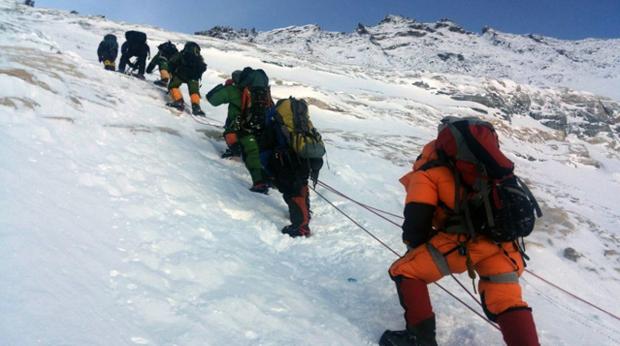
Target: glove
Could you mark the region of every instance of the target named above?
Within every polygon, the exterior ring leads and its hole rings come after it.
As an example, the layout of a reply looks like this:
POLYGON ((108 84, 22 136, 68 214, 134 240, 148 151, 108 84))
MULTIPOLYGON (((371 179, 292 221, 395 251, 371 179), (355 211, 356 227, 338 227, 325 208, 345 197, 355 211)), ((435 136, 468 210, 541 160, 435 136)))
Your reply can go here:
POLYGON ((313 184, 313 188, 316 188, 317 182, 318 184, 319 170, 312 170, 310 173, 310 177, 313 184))
POLYGON ((229 86, 234 84, 234 81, 231 79, 227 79, 224 84, 225 86, 229 86))
POLYGON ((232 132, 231 132, 224 134, 225 141, 228 146, 231 147, 238 142, 238 138, 236 133, 232 132))

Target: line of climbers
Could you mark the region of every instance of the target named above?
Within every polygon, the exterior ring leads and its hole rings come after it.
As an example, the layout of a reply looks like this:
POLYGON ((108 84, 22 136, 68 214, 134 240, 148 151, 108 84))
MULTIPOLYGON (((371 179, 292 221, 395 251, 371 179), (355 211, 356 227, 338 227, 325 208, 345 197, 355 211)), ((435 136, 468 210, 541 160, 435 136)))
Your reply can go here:
MULTIPOLYGON (((311 177, 315 185, 323 162, 322 158, 325 153, 325 148, 320 135, 310 120, 306 102, 292 97, 274 103, 271 96, 268 77, 263 70, 247 67, 242 70, 234 71, 230 78, 207 93, 206 98, 213 107, 228 103, 228 113, 223 134, 227 147, 221 158, 227 159, 242 158, 253 182, 249 191, 267 194, 270 187, 275 187, 281 192, 289 210, 290 224, 283 228, 281 232, 293 237, 310 235, 310 206, 308 181, 311 177)), ((155 67, 159 67, 160 79, 153 83, 167 88, 172 100, 165 105, 181 111, 186 107, 179 87, 186 82, 190 93, 193 114, 199 116, 206 115, 200 106, 200 80, 207 67, 203 59, 199 45, 189 41, 180 52, 171 41, 159 44, 157 54, 153 57, 146 68, 146 73, 152 73, 155 67)), ((149 51, 145 33, 134 31, 126 32, 118 71, 144 79, 146 57, 149 51), (134 57, 138 58, 134 64, 129 60, 134 57)), ((105 69, 114 71, 118 48, 116 37, 108 33, 99 45, 97 54, 105 69)))
MULTIPOLYGON (((509 346, 539 344, 531 309, 523 299, 519 279, 524 269, 526 255, 521 240, 532 231, 536 217, 542 215, 535 199, 525 184, 513 173, 515 165, 500 152, 498 136, 491 124, 475 118, 445 117, 440 125, 437 138, 426 145, 413 165, 413 170, 400 179, 407 192, 404 211, 403 240, 409 251, 390 266, 389 275, 395 283, 400 302, 405 311, 406 330, 397 331, 386 330, 378 341, 381 346, 422 345, 437 345, 435 334, 435 318, 427 286, 450 274, 467 272, 473 280, 479 274, 478 288, 484 311, 490 320, 498 323, 504 339, 509 346)), ((248 67, 233 72, 225 82, 214 87, 205 96, 212 106, 229 105, 223 135, 227 148, 221 157, 225 159, 241 157, 253 180, 249 191, 266 194, 273 185, 281 192, 288 207, 291 224, 280 231, 293 237, 310 235, 309 178, 316 185, 326 149, 321 137, 309 118, 308 104, 303 100, 292 97, 273 103, 267 74, 263 70, 248 67)), ((145 71, 149 73, 158 65, 161 78, 153 83, 167 87, 172 100, 168 105, 183 111, 184 103, 179 87, 183 82, 188 85, 194 115, 205 116, 200 107, 200 79, 206 68, 198 44, 188 41, 181 52, 169 41, 158 46, 158 50, 145 71)), ((126 64, 142 79, 149 50, 144 33, 129 31, 125 35, 119 71, 124 73, 126 64), (128 61, 132 57, 137 57, 135 64, 128 61)), ((109 70, 114 70, 118 47, 115 35, 106 35, 98 48, 99 61, 109 70)))

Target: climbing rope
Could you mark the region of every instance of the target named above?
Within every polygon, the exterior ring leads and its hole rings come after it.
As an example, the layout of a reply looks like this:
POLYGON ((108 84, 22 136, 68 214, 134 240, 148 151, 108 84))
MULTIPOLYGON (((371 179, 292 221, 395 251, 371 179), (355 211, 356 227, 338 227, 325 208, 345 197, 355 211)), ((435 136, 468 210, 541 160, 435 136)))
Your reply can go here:
MULTIPOLYGON (((402 220, 404 217, 393 213, 376 208, 356 200, 350 197, 325 183, 319 180, 319 185, 325 188, 329 191, 365 209, 392 224, 398 227, 402 226, 382 215, 388 215, 402 220)), ((550 286, 595 309, 619 321, 620 321, 620 317, 617 315, 585 299, 580 297, 556 284, 553 283, 539 275, 527 269, 524 270, 524 271, 540 280, 544 283, 550 286)), ((454 280, 479 304, 481 304, 479 300, 453 275, 451 275, 454 280)), ((372 238, 376 238, 374 234, 372 238)))
MULTIPOLYGON (((363 208, 400 229, 401 225, 385 216, 385 215, 401 220, 405 217, 386 211, 358 201, 320 180, 318 180, 318 185, 335 194, 363 208)), ((559 290, 575 299, 580 301, 589 306, 604 313, 620 322, 620 317, 576 295, 549 281, 537 274, 527 269, 523 270, 546 284, 559 290)), ((315 193, 370 236, 393 253, 398 257, 402 256, 356 221, 349 216, 314 188, 311 188, 315 193)), ((205 121, 192 114, 192 118, 198 123, 204 125, 222 128, 223 124, 219 120, 206 116, 203 117, 214 122, 205 121)), ((437 283, 434 283, 479 316, 499 330, 498 326, 480 314, 446 289, 437 283)), ((482 306, 481 302, 465 286, 452 274, 449 275, 456 281, 478 305, 482 306)))
MULTIPOLYGON (((399 258, 402 257, 400 254, 388 245, 362 225, 346 213, 314 188, 311 188, 314 192, 331 206, 335 209, 366 233, 399 258)), ((499 326, 498 326, 480 313, 464 301, 455 295, 447 289, 435 281, 433 284, 437 286, 471 311, 496 329, 500 330, 499 326)), ((463 287, 464 287, 455 277, 454 279, 463 287)), ((468 293, 470 292, 466 290, 468 293)))
POLYGON ((536 278, 549 285, 561 291, 575 299, 580 301, 585 304, 590 306, 595 309, 600 311, 617 320, 620 321, 620 317, 582 298, 576 295, 549 281, 537 274, 531 271, 526 269, 525 271, 536 278))
POLYGON ((198 117, 198 116, 191 114, 192 119, 196 122, 202 125, 210 126, 220 128, 224 127, 223 126, 219 120, 205 116, 198 117), (213 120, 210 122, 204 119, 213 120), (200 118, 205 118, 203 119, 200 118))

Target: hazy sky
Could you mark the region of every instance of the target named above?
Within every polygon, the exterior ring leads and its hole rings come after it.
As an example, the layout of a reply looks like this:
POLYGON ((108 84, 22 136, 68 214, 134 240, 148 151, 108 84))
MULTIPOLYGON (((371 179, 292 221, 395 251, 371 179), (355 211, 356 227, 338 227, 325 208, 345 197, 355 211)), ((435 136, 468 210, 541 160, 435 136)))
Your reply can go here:
POLYGON ((488 25, 501 31, 521 34, 533 33, 568 39, 591 37, 610 38, 620 38, 620 0, 401 0, 307 0, 303 1, 287 0, 150 0, 142 1, 120 0, 36 0, 36 6, 74 10, 84 14, 101 14, 116 20, 155 25, 171 30, 189 33, 210 28, 216 25, 224 25, 265 30, 292 25, 318 24, 325 30, 351 32, 358 23, 375 24, 387 14, 400 14, 426 23, 447 17, 462 25, 469 31, 479 32, 483 26, 488 25))

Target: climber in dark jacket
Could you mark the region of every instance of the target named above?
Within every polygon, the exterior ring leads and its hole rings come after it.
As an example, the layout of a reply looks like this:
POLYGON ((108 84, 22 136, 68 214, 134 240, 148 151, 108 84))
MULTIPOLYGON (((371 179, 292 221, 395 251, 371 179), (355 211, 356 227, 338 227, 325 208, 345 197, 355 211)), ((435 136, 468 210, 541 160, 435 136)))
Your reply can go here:
POLYGON ((118 53, 118 45, 116 36, 112 34, 108 34, 104 36, 104 38, 99 44, 97 52, 98 56, 98 60, 101 64, 102 61, 105 69, 108 70, 115 71, 115 61, 117 57, 118 53))
POLYGON ((204 116, 205 114, 200 105, 200 81, 204 72, 206 71, 207 67, 201 54, 200 46, 196 43, 191 41, 186 43, 182 51, 175 54, 169 59, 168 66, 172 74, 172 78, 168 85, 168 90, 173 101, 166 104, 167 106, 175 108, 179 110, 184 110, 185 105, 182 94, 179 87, 185 82, 188 86, 192 108, 192 114, 200 116, 204 116))
POLYGON ((147 58, 150 54, 150 49, 146 42, 147 38, 146 34, 136 31, 129 31, 125 33, 126 40, 121 47, 121 56, 118 69, 119 72, 125 72, 126 65, 138 70, 137 77, 143 79, 146 66, 146 62, 147 58), (132 64, 129 59, 133 57, 137 57, 137 61, 132 64))
POLYGON ((167 86, 171 78, 170 74, 169 61, 174 55, 178 53, 178 49, 174 44, 168 41, 158 46, 158 52, 151 60, 147 67, 146 72, 150 74, 157 65, 159 68, 160 76, 160 80, 153 82, 157 85, 163 86, 167 86))
POLYGON ((321 158, 301 158, 286 140, 286 135, 283 131, 283 125, 278 119, 283 114, 291 111, 291 100, 304 104, 307 110, 307 105, 304 100, 283 99, 267 113, 261 141, 261 161, 266 169, 266 173, 272 177, 272 182, 283 195, 283 199, 288 206, 290 225, 284 227, 281 232, 292 237, 307 237, 311 235, 309 226, 310 218, 310 205, 308 179, 311 179, 315 185, 318 180, 318 174, 324 162, 321 158))

